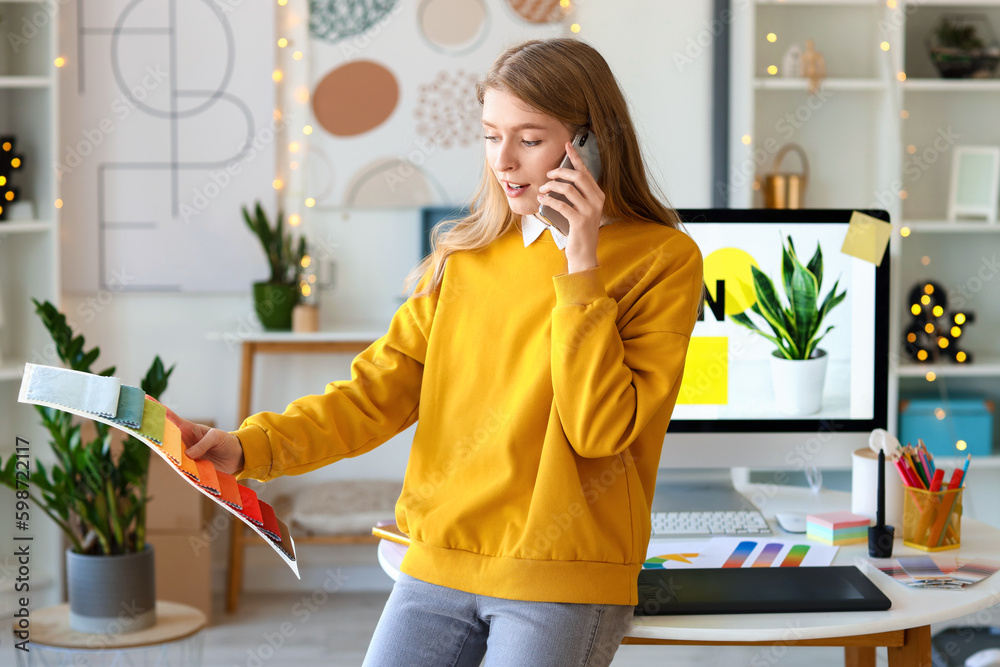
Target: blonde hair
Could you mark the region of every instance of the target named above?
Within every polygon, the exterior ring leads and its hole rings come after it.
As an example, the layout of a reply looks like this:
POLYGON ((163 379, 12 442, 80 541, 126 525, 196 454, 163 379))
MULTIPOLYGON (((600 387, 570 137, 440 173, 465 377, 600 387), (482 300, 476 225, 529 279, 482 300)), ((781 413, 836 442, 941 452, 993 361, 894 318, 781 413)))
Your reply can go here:
MULTIPOLYGON (((681 222, 676 212, 652 191, 627 103, 607 62, 593 47, 577 39, 555 38, 528 41, 504 50, 477 86, 477 99, 483 105, 485 91, 493 89, 511 94, 538 110, 555 118, 575 131, 589 126, 597 141, 602 167, 599 185, 605 194, 604 218, 638 220, 679 228, 681 222)), ((456 251, 481 249, 504 234, 515 219, 504 193, 489 164, 484 160, 482 177, 469 205, 470 215, 458 220, 445 220, 435 225, 431 232, 431 251, 405 278, 405 291, 415 284, 423 283, 423 288, 412 296, 423 296, 439 289, 447 257, 456 251)))

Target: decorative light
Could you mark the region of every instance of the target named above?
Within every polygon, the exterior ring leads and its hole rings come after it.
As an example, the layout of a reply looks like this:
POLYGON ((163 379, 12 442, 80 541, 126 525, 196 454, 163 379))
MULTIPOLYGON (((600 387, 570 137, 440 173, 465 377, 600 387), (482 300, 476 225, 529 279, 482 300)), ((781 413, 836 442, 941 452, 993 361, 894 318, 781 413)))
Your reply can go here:
POLYGON ((898 194, 898 195, 901 200, 905 200, 907 198, 908 194, 906 190, 900 190, 898 194))
POLYGON ((302 86, 295 92, 296 101, 302 104, 306 104, 309 100, 309 95, 310 95, 308 87, 302 86))
POLYGON ((901 82, 905 81, 906 79, 906 75, 904 72, 900 71, 897 75, 897 79, 901 82))
POLYGON ((917 354, 918 359, 921 361, 925 361, 928 357, 928 352, 925 350, 919 350, 917 354))
POLYGON ((955 358, 957 362, 961 363, 965 362, 967 358, 967 354, 963 351, 959 351, 956 355, 955 358))
POLYGON ((772 43, 776 42, 777 38, 776 34, 772 32, 768 33, 766 37, 767 41, 772 43))
POLYGON ((300 144, 294 141, 289 144, 288 148, 289 152, 294 153, 298 152, 300 149, 300 144))
POLYGON ((962 331, 960 327, 958 326, 953 326, 950 331, 951 335, 953 338, 957 338, 961 336, 962 331))
POLYGON ((930 295, 934 293, 934 285, 930 283, 929 283, 924 286, 923 292, 924 290, 925 294, 930 295))
POLYGON ((56 199, 54 203, 55 208, 60 209, 62 208, 63 204, 63 200, 61 199, 56 199))
POLYGON ((7 191, 4 196, 4 198, 8 201, 13 201, 14 199, 14 192, 12 191, 7 191))
POLYGON ((2 175, 0 175, 0 186, 6 185, 7 180, 6 176, 2 175))
POLYGON ((280 6, 284 6, 287 4, 287 0, 277 0, 277 4, 280 6))
POLYGON ((942 337, 938 339, 938 344, 941 349, 946 349, 949 345, 949 341, 946 337, 942 337))
POLYGON ((770 75, 776 75, 778 71, 778 69, 776 65, 769 65, 767 68, 767 73, 770 75))
POLYGON ((939 317, 943 316, 944 312, 944 310, 942 306, 938 305, 932 309, 932 311, 935 317, 939 317))
POLYGON ((315 283, 316 281, 316 276, 313 274, 312 274, 308 276, 308 282, 311 283, 315 283))
POLYGON ((920 300, 922 305, 929 305, 931 300, 929 295, 926 294, 922 296, 920 300))
POLYGON ((54 61, 54 65, 58 68, 62 67, 66 64, 66 60, 64 57, 60 56, 61 57, 57 57, 54 61))
POLYGON ((300 51, 295 51, 293 54, 293 58, 296 60, 302 60, 304 54, 300 51))
POLYGON ((915 334, 911 332, 907 334, 907 341, 911 343, 917 342, 916 341, 916 334, 915 334))
POLYGON ((311 197, 305 199, 305 206, 310 207, 310 208, 315 206, 315 199, 311 197))
POLYGON ((570 0, 560 0, 560 6, 564 9, 568 9, 570 6, 570 0))
POLYGON ((936 375, 933 371, 929 371, 925 376, 925 378, 928 382, 932 382, 936 380, 936 375))
POLYGON ((273 188, 277 190, 282 188, 283 187, 283 183, 281 179, 274 179, 272 183, 273 188))
POLYGON ((909 117, 909 113, 908 111, 904 109, 905 110, 901 110, 900 115, 902 119, 908 119, 909 117))
POLYGON ((746 134, 742 136, 741 140, 744 145, 750 145, 750 144, 752 140, 751 135, 747 134, 746 134))
POLYGON ((911 231, 909 227, 902 227, 900 230, 900 235, 903 237, 907 237, 909 236, 911 231))
POLYGON ((272 78, 275 82, 279 82, 282 80, 283 76, 281 70, 274 70, 272 74, 272 78))
POLYGON ((931 260, 929 256, 925 256, 921 258, 921 264, 925 266, 928 266, 931 262, 931 260))
POLYGON ((305 125, 302 130, 303 134, 308 135, 310 135, 313 131, 313 127, 310 125, 305 125))
POLYGON ((911 313, 916 316, 916 315, 920 315, 920 314, 922 310, 921 306, 918 304, 913 304, 911 307, 911 313))
POLYGON ((925 332, 929 334, 933 334, 935 329, 934 325, 931 323, 927 323, 924 328, 925 332))
POLYGON ((580 25, 577 23, 573 23, 570 27, 571 32, 575 33, 579 33, 581 29, 580 25))
POLYGON ((955 445, 957 450, 962 451, 963 451, 967 448, 967 444, 966 441, 962 440, 958 440, 955 445))
POLYGON ((936 418, 940 421, 940 420, 944 420, 946 416, 946 412, 941 408, 939 407, 935 409, 934 413, 936 418))
POLYGON ((897 4, 896 0, 887 0, 887 4, 888 8, 892 9, 896 9, 897 4))
POLYGON ((301 217, 297 214, 293 214, 289 216, 289 224, 292 226, 298 226, 301 221, 301 217))
POLYGON ((288 41, 286 38, 282 37, 283 38, 279 38, 277 43, 280 48, 284 48, 288 45, 288 41))
POLYGON ((20 158, 16 157, 12 158, 11 163, 12 168, 16 169, 20 167, 21 166, 21 162, 20 158))
POLYGON ((310 285, 307 282, 303 281, 301 288, 302 295, 307 297, 311 295, 312 289, 310 285))
POLYGON ((966 320, 966 316, 962 313, 956 313, 954 317, 954 322, 959 325, 964 324, 966 320))
POLYGON ((886 51, 890 50, 890 43, 886 41, 882 41, 880 45, 881 50, 886 51))
POLYGON ((300 263, 303 268, 307 268, 310 266, 311 262, 311 257, 308 255, 304 255, 300 263))
POLYGON ((907 151, 910 155, 915 154, 916 150, 917 150, 915 145, 912 144, 907 146, 907 151))

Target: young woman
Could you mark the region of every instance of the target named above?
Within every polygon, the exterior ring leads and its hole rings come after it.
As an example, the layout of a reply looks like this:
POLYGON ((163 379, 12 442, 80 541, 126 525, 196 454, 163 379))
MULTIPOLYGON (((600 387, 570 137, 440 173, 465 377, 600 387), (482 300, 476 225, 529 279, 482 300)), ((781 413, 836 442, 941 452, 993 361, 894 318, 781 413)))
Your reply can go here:
POLYGON ((676 214, 651 193, 627 104, 606 62, 592 47, 571 38, 522 43, 502 53, 479 84, 485 151, 482 179, 469 215, 436 240, 435 249, 407 278, 417 288, 392 319, 387 333, 352 361, 352 380, 331 382, 322 394, 298 398, 281 414, 257 413, 231 434, 176 418, 192 457, 206 457, 222 469, 260 480, 301 473, 375 448, 418 420, 395 518, 412 540, 364 661, 366 666, 477 666, 544 666, 608 666, 629 625, 637 598, 636 582, 650 535, 650 508, 664 435, 679 391, 688 342, 701 302, 702 260, 695 243, 679 229, 676 214), (569 142, 585 129, 596 139, 604 169, 596 181, 569 142), (568 238, 535 216, 541 202, 568 218, 568 238), (575 169, 557 168, 567 152, 575 169))

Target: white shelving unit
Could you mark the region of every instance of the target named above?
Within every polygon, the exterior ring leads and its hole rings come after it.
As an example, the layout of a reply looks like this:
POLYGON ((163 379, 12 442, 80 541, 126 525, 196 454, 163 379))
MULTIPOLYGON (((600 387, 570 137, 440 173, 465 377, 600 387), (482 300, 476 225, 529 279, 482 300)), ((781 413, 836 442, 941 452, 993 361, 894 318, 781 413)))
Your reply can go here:
MULTIPOLYGON (((801 144, 810 160, 810 179, 804 199, 809 208, 880 208, 888 210, 895 228, 890 246, 892 273, 890 372, 890 426, 895 427, 899 395, 925 395, 945 397, 975 392, 1000 401, 1000 282, 1000 224, 945 221, 951 173, 951 149, 956 145, 1000 145, 1000 79, 940 79, 926 51, 926 37, 943 14, 979 14, 985 16, 996 36, 1000 37, 1000 2, 935 0, 760 0, 733 4, 729 141, 730 207, 762 207, 762 195, 754 189, 754 176, 770 172, 774 153, 786 142, 801 144), (909 291, 921 280, 932 280, 942 285, 951 297, 950 305, 976 314, 976 321, 964 327, 961 345, 975 356, 969 366, 946 363, 926 365, 901 358, 901 331, 909 314, 905 304, 909 291), (803 49, 808 38, 825 58, 828 77, 817 95, 809 95, 805 79, 782 77, 782 56, 793 42, 803 49), (780 68, 775 75, 767 73, 770 65, 780 68)), ((994 434, 994 454, 989 467, 1000 468, 1000 448, 994 434)), ((790 154, 781 171, 795 171, 798 160, 790 154)))
MULTIPOLYGON (((6 460, 15 447, 15 436, 29 440, 33 473, 36 460, 51 461, 47 435, 33 407, 17 403, 17 395, 25 362, 56 363, 46 348, 50 340, 34 309, 31 298, 59 303, 59 212, 54 203, 59 198, 55 166, 58 161, 58 95, 56 59, 58 3, 35 0, 0 0, 0 29, 5 37, 0 53, 0 135, 16 136, 16 152, 24 157, 24 169, 10 180, 20 191, 21 201, 33 201, 35 219, 0 221, 0 306, 3 310, 3 323, 0 327, 0 424, 4 425, 0 451, 6 460)), ((38 507, 30 510, 31 558, 30 598, 33 609, 56 600, 60 586, 62 556, 58 530, 38 507)), ((0 542, 13 554, 13 491, 0 486, 0 542)), ((13 585, 0 592, 0 608, 12 608, 14 591, 13 585)), ((14 561, 1 559, 7 566, 14 561)))

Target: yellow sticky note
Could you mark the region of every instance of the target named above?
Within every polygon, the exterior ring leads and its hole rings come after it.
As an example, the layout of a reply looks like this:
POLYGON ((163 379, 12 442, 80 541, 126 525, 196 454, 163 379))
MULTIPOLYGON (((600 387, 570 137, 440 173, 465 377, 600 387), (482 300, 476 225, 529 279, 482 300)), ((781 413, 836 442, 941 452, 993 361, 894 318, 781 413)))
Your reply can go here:
POLYGON ((692 337, 687 352, 684 375, 676 404, 724 405, 728 403, 728 337, 709 337, 692 337))
POLYGON ((844 253, 875 264, 880 267, 892 232, 892 224, 854 210, 849 222, 849 226, 842 249, 844 253))

